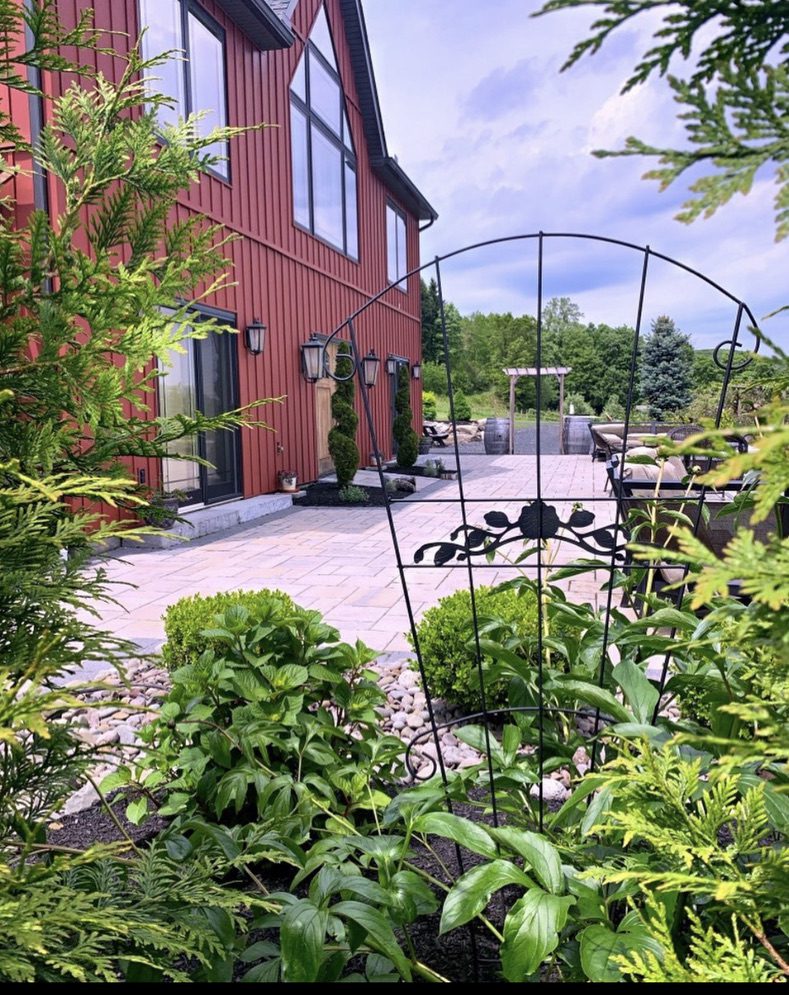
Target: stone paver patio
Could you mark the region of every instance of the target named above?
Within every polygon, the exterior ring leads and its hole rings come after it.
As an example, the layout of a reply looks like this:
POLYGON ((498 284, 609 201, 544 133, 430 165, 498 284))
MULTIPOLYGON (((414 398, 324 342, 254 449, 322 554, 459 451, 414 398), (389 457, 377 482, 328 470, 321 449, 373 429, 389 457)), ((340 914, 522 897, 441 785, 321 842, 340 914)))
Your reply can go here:
MULTIPOLYGON (((294 508, 251 524, 165 550, 140 550, 130 543, 104 558, 118 604, 101 606, 101 620, 107 628, 150 651, 164 639, 162 616, 167 606, 187 594, 208 594, 235 589, 280 588, 305 607, 316 609, 350 641, 359 638, 378 651, 400 652, 409 649, 405 636, 408 621, 385 509, 381 508, 294 508)), ((465 497, 479 502, 468 505, 468 523, 478 525, 491 509, 517 515, 524 500, 537 497, 536 461, 533 456, 475 456, 462 460, 465 497)), ((605 467, 586 456, 543 456, 541 470, 542 495, 566 519, 571 507, 567 499, 597 498, 584 506, 597 514, 597 526, 613 522, 614 501, 604 501, 605 467)), ((419 494, 421 501, 407 500, 393 508, 404 563, 412 564, 414 551, 425 543, 445 539, 461 521, 461 507, 448 502, 458 497, 458 481, 439 481, 419 494)), ((468 584, 468 568, 408 569, 412 607, 418 616, 443 595, 468 584)), ((596 602, 601 582, 587 575, 564 583, 572 600, 596 602)), ((474 566, 475 584, 491 584, 512 576, 512 569, 498 561, 495 567, 474 566)), ((571 547, 561 554, 565 563, 578 552, 571 547)), ((519 545, 512 545, 513 556, 520 552, 519 545)))

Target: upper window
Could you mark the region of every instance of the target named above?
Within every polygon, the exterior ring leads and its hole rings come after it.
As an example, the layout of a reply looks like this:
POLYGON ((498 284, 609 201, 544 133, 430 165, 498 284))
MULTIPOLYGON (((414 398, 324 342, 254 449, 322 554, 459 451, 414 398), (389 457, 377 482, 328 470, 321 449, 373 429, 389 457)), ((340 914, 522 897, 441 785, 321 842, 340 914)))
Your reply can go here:
POLYGON ((325 12, 321 7, 291 83, 291 128, 294 218, 297 223, 354 259, 358 258, 356 159, 345 108, 345 100, 325 12))
MULTIPOLYGON (((202 112, 196 126, 199 135, 207 135, 214 127, 224 127, 227 123, 227 106, 225 82, 225 41, 223 29, 193 0, 140 0, 140 26, 146 29, 142 43, 142 54, 146 58, 175 50, 173 56, 153 70, 155 89, 172 100, 172 106, 159 109, 159 119, 163 125, 171 125, 193 113, 202 112)), ((211 144, 206 151, 226 158, 212 166, 212 170, 225 179, 229 179, 228 146, 224 141, 211 144)))
POLYGON ((408 270, 407 263, 406 238, 406 222, 405 215, 391 204, 386 205, 387 251, 387 276, 389 283, 397 285, 399 289, 405 292, 407 288, 404 278, 408 270))

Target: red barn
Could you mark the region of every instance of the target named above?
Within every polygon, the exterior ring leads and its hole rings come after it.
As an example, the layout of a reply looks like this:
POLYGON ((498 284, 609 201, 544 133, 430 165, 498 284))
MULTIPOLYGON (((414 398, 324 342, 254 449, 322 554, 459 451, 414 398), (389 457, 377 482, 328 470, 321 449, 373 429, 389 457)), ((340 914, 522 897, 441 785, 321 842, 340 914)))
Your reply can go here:
MULTIPOLYGON (((371 392, 379 441, 391 452, 394 384, 398 367, 420 362, 420 288, 418 278, 399 279, 419 264, 419 228, 436 220, 435 211, 387 150, 360 0, 93 0, 96 27, 113 31, 112 45, 131 44, 145 27, 144 53, 181 49, 186 57, 159 68, 159 89, 174 99, 176 115, 206 110, 206 126, 276 124, 233 140, 223 167, 206 174, 180 199, 182 212, 198 211, 239 237, 229 248, 236 285, 217 294, 208 308, 195 306, 194 321, 211 312, 239 330, 239 335, 212 335, 191 345, 159 382, 158 411, 167 414, 196 409, 212 414, 262 398, 284 396, 284 403, 264 409, 275 431, 209 432, 194 448, 214 464, 213 469, 182 461, 134 460, 131 469, 138 479, 158 488, 184 490, 188 507, 248 500, 276 490, 278 470, 295 469, 304 483, 331 469, 328 447, 332 380, 307 383, 301 369, 301 346, 314 334, 325 335, 374 294, 391 284, 391 289, 359 321, 357 332, 362 355, 372 348, 383 361, 377 387, 371 392), (264 350, 251 352, 245 329, 265 324, 264 350)), ((52 181, 39 177, 19 186, 23 212, 26 188, 31 205, 57 208, 60 192, 52 181)), ((84 0, 56 0, 62 23, 72 25, 85 5, 84 0)), ((27 107, 34 139, 46 105, 32 97, 27 107)), ((357 443, 365 463, 371 449, 368 428, 361 417, 357 443)), ((46 73, 41 86, 55 96, 67 81, 46 73)), ((106 76, 118 71, 109 56, 93 55, 106 76)), ((418 380, 412 382, 416 426, 422 414, 418 380)))

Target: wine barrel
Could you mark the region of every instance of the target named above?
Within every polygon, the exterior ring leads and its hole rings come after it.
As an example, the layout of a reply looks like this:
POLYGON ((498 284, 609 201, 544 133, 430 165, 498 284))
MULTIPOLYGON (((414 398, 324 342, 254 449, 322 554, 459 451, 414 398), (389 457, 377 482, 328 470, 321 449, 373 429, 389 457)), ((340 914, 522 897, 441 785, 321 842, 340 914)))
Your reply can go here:
POLYGON ((569 415, 564 417, 562 429, 562 453, 567 454, 587 454, 591 453, 592 439, 588 426, 595 420, 593 416, 579 415, 569 415))
POLYGON ((510 424, 508 419, 504 418, 495 418, 491 417, 486 420, 484 432, 484 446, 486 454, 497 455, 507 454, 509 451, 509 438, 510 424))

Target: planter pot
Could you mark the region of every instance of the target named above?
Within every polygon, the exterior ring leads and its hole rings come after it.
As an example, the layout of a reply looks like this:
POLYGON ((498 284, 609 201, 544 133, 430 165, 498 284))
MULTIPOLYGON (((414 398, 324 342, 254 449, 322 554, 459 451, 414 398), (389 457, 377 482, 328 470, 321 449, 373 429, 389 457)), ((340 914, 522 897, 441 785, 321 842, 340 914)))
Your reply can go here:
POLYGON ((431 449, 432 445, 432 439, 428 436, 422 436, 419 441, 418 446, 418 453, 421 455, 425 455, 429 453, 431 449))
POLYGON ((149 510, 140 513, 140 517, 145 524, 154 527, 162 529, 168 529, 172 527, 177 517, 179 506, 179 500, 176 498, 164 498, 154 502, 149 510))
POLYGON ((297 478, 294 474, 293 476, 280 475, 278 478, 280 492, 294 492, 298 490, 297 478))

